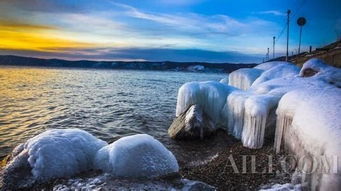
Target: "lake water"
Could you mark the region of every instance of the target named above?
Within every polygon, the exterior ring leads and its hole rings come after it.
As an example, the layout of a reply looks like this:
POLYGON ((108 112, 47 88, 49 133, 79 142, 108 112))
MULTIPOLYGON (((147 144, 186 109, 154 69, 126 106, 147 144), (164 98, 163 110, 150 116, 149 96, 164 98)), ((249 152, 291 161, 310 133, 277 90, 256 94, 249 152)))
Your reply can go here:
POLYGON ((58 128, 79 128, 87 131, 104 140, 111 142, 123 136, 141 133, 146 133, 155 137, 171 148, 174 143, 168 138, 167 131, 175 115, 176 101, 178 88, 185 82, 194 81, 220 80, 225 74, 145 71, 68 69, 0 67, 0 157, 7 155, 17 145, 47 129, 58 128))

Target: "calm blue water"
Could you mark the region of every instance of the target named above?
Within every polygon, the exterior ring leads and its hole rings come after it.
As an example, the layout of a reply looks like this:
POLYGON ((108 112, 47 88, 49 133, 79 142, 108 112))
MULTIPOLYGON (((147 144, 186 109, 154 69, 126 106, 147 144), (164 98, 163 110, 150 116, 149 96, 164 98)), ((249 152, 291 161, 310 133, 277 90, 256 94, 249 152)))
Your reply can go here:
POLYGON ((145 133, 152 135, 166 144, 172 144, 167 135, 167 130, 174 117, 176 104, 177 90, 184 82, 195 81, 220 80, 225 74, 143 71, 106 70, 62 69, 30 68, 20 68, 0 67, 0 157, 5 156, 18 144, 47 129, 56 128, 78 128, 83 129, 109 142, 126 135, 145 133))

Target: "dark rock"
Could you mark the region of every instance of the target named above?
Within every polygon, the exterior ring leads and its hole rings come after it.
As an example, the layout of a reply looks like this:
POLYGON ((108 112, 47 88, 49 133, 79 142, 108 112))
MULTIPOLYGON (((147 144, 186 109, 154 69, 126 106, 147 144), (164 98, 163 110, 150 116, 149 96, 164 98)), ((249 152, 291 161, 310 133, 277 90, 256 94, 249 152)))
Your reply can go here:
POLYGON ((207 114, 203 112, 202 108, 197 105, 193 105, 190 107, 183 113, 175 119, 168 130, 168 133, 171 138, 176 139, 199 139, 197 138, 203 139, 203 138, 211 135, 216 129, 214 124, 207 114))

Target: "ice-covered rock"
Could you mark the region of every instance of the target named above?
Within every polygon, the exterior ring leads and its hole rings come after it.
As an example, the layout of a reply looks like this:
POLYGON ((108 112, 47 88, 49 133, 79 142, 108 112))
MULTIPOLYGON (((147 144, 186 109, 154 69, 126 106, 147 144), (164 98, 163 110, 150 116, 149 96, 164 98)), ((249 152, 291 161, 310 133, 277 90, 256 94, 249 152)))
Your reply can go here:
POLYGON ((187 111, 187 109, 193 105, 197 105, 201 107, 204 113, 206 113, 215 124, 220 124, 227 125, 226 100, 227 96, 237 88, 235 88, 218 82, 210 81, 205 82, 192 82, 186 83, 180 87, 178 93, 176 111, 176 117, 180 116, 183 112, 187 111))
POLYGON ((20 184, 26 184, 22 180, 30 181, 30 183, 37 181, 46 181, 53 178, 64 177, 68 177, 90 169, 93 167, 93 160, 98 150, 107 144, 107 143, 98 139, 85 131, 77 129, 52 129, 44 132, 30 139, 25 143, 18 146, 13 152, 12 156, 13 158, 5 168, 4 173, 4 183, 13 184, 12 180, 16 182, 15 178, 19 178, 16 183, 21 182, 20 184))
POLYGON ((321 59, 313 58, 304 63, 299 75, 302 77, 311 77, 326 81, 327 82, 332 84, 338 87, 341 87, 341 69, 328 65, 322 60, 321 59))
POLYGON ((320 91, 321 89, 318 88, 314 89, 315 88, 309 89, 301 89, 299 88, 297 89, 289 92, 284 95, 279 102, 276 112, 277 117, 276 124, 276 130, 274 144, 274 148, 277 154, 281 151, 281 146, 291 144, 290 141, 289 131, 291 130, 291 126, 294 115, 296 110, 300 105, 301 103, 306 102, 308 98, 320 91))
POLYGON ((254 68, 244 68, 233 71, 229 76, 229 85, 240 89, 245 90, 249 89, 254 81, 262 74, 263 70, 254 68))
POLYGON ((286 78, 293 77, 299 74, 300 69, 295 65, 293 64, 287 63, 289 64, 280 64, 269 69, 262 73, 253 83, 251 87, 253 87, 272 79, 281 78, 286 78))
POLYGON ((282 145, 286 151, 294 154, 297 158, 297 167, 302 173, 302 182, 308 183, 310 189, 325 190, 341 190, 341 166, 337 160, 341 157, 340 147, 341 143, 339 138, 341 135, 341 119, 339 118, 341 109, 341 89, 326 84, 322 87, 317 87, 310 89, 299 89, 285 94, 281 100, 277 112, 277 125, 275 141, 275 147, 278 152, 282 145))
POLYGON ((109 173, 115 177, 136 178, 145 178, 156 177, 166 175, 170 173, 178 172, 179 168, 177 161, 173 154, 158 141, 152 137, 148 135, 144 134, 140 134, 136 135, 124 137, 103 148, 99 150, 96 156, 95 164, 96 168, 103 170, 105 172, 109 173))
POLYGON ((168 131, 169 136, 174 139, 203 139, 203 138, 211 135, 216 129, 214 124, 211 120, 208 115, 204 113, 201 107, 197 105, 192 105, 188 110, 176 118, 175 118, 168 131))

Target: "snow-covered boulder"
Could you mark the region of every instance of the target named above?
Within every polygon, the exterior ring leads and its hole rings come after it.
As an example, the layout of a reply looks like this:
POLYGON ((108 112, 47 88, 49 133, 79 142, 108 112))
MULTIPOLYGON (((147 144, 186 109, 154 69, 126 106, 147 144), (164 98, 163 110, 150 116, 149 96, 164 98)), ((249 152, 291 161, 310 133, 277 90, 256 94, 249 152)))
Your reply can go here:
MULTIPOLYGON (((12 154, 13 159, 10 162, 5 168, 4 175, 5 183, 12 184, 11 181, 15 181, 14 175, 19 177, 19 181, 28 180, 32 183, 37 181, 41 182, 60 177, 68 177, 90 169, 93 167, 93 162, 96 154, 99 149, 107 145, 107 143, 80 129, 52 129, 44 132, 28 140, 26 143, 22 144, 15 148, 12 154)), ((25 184, 25 182, 20 182, 20 184, 25 184)), ((17 181, 15 184, 19 184, 17 181)))
POLYGON ((214 81, 208 81, 206 82, 192 82, 186 83, 180 87, 178 93, 176 111, 176 117, 180 116, 183 112, 187 111, 189 107, 193 105, 197 105, 202 108, 204 113, 206 113, 215 124, 220 124, 227 125, 226 100, 227 96, 236 89, 236 88, 214 81))
POLYGON ((174 139, 202 139, 211 135, 216 129, 214 124, 209 117, 205 114, 200 106, 196 105, 192 105, 188 110, 176 118, 175 118, 168 131, 169 136, 174 139))
POLYGON ((229 85, 240 89, 245 90, 249 89, 254 81, 262 74, 263 70, 254 68, 243 68, 236 70, 229 74, 229 85))
POLYGON ((296 65, 288 63, 289 64, 280 64, 269 69, 262 73, 253 83, 251 87, 253 87, 272 79, 280 78, 284 78, 293 77, 299 74, 300 70, 296 65))
POLYGON ((277 154, 278 153, 280 152, 282 147, 284 147, 285 144, 287 149, 289 148, 291 144, 295 144, 296 143, 291 143, 290 137, 291 126, 293 118, 295 114, 296 110, 300 105, 302 103, 306 101, 315 94, 317 94, 322 88, 315 87, 313 88, 308 88, 310 89, 304 88, 298 88, 285 94, 284 95, 280 100, 276 111, 277 118, 276 123, 276 130, 274 144, 274 148, 277 154))
POLYGON ((319 79, 325 81, 338 87, 341 87, 341 69, 328 65, 322 60, 321 59, 313 58, 304 63, 304 64, 299 74, 302 77, 310 77, 319 79))
POLYGON ((177 161, 173 154, 158 141, 152 137, 146 134, 139 134, 136 135, 124 137, 103 148, 99 150, 96 156, 95 165, 97 169, 101 169, 105 172, 109 173, 115 177, 136 178, 148 178, 161 176, 166 175, 170 173, 178 172, 179 168, 177 161))
POLYGON ((297 168, 302 174, 302 182, 308 183, 310 189, 325 190, 341 190, 341 164, 337 161, 341 156, 340 148, 341 144, 340 138, 341 134, 341 120, 340 116, 341 106, 341 89, 335 87, 330 85, 325 86, 313 89, 299 89, 285 94, 281 100, 277 112, 278 117, 277 122, 275 142, 275 147, 277 151, 282 147, 287 151, 293 154, 297 157, 297 168))

